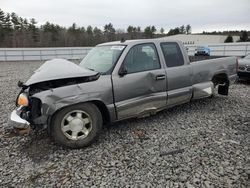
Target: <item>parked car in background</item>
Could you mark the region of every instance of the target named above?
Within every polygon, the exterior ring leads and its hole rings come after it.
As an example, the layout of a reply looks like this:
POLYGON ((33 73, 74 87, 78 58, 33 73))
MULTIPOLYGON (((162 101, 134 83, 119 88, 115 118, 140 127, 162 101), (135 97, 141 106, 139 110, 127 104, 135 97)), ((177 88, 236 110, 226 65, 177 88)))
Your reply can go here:
POLYGON ((238 60, 239 64, 238 71, 237 75, 238 74, 239 79, 245 79, 250 80, 250 54, 246 55, 245 57, 238 60))
POLYGON ((110 123, 133 117, 143 117, 148 115, 152 115, 164 109, 191 101, 192 100, 213 96, 216 87, 218 87, 218 93, 222 95, 228 95, 229 85, 234 82, 237 76, 237 61, 236 57, 230 57, 199 61, 190 64, 189 58, 185 49, 181 42, 177 41, 160 39, 147 39, 139 40, 119 41, 101 44, 92 49, 79 65, 63 59, 56 59, 45 62, 29 79, 26 83, 19 83, 21 90, 16 101, 17 109, 12 112, 11 119, 17 128, 27 128, 31 126, 32 128, 45 127, 57 143, 73 148, 78 148, 89 145, 98 135, 102 127, 103 123, 110 123))
POLYGON ((195 56, 210 56, 210 48, 205 46, 198 46, 195 50, 195 56))

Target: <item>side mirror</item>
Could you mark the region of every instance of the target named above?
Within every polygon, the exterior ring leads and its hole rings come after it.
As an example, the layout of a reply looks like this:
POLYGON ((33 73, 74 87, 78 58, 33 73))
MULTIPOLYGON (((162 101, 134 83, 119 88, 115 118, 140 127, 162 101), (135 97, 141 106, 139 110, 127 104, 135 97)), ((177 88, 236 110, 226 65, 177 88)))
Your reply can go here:
POLYGON ((127 70, 125 66, 122 66, 119 71, 118 74, 122 77, 127 74, 127 70))

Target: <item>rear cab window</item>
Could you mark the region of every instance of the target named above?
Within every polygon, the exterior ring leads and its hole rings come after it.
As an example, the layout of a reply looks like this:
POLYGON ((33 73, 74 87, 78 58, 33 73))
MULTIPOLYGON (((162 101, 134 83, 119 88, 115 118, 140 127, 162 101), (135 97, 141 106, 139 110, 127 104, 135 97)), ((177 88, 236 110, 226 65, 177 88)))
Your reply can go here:
POLYGON ((176 42, 163 42, 165 43, 161 43, 161 48, 164 56, 165 62, 167 67, 175 67, 184 65, 184 60, 183 55, 179 46, 176 42))

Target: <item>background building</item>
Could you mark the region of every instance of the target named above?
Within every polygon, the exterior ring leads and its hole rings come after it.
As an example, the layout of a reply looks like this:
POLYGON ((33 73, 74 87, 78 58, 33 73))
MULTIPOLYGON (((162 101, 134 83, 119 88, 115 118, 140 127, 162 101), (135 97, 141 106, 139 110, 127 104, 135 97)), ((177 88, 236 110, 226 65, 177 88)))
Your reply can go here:
MULTIPOLYGON (((164 38, 178 40, 183 42, 184 45, 203 45, 212 44, 216 43, 216 44, 220 43, 224 43, 224 42, 227 37, 226 35, 206 35, 192 34, 186 35, 188 34, 177 34, 179 35, 174 35, 166 37, 164 38)), ((239 36, 232 36, 233 38, 233 42, 237 42, 240 38, 239 36)))

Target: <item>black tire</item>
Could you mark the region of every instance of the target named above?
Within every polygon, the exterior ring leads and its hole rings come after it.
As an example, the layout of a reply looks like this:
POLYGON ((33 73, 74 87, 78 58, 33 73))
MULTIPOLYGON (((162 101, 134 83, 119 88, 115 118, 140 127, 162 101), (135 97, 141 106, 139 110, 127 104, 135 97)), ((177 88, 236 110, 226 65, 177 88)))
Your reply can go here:
POLYGON ((235 79, 235 83, 239 83, 241 80, 240 76, 237 76, 236 81, 235 79))
POLYGON ((63 109, 59 111, 53 116, 51 124, 51 135, 55 142, 63 146, 65 146, 71 148, 81 148, 89 145, 94 141, 95 141, 100 131, 101 131, 103 122, 101 113, 97 107, 94 104, 90 103, 81 103, 83 104, 78 104, 63 108, 63 109), (74 111, 78 111, 76 110, 83 111, 88 114, 91 119, 91 129, 85 138, 83 138, 75 140, 68 138, 63 131, 61 127, 62 122, 65 121, 65 117, 70 113, 74 113, 74 111))

